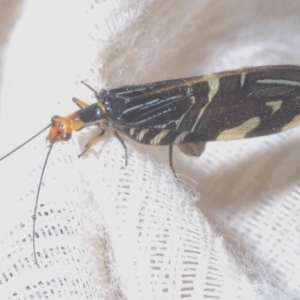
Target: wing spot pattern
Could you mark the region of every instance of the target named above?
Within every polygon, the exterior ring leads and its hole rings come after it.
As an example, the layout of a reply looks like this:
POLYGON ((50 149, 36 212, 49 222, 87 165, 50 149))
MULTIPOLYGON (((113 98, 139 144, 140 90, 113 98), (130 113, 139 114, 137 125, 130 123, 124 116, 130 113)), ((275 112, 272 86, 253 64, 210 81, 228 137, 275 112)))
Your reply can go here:
POLYGON ((163 130, 153 138, 150 142, 150 144, 156 145, 159 144, 163 137, 167 135, 169 132, 169 130, 163 130))
POLYGON ((247 134, 248 133, 257 127, 260 123, 260 119, 259 117, 255 117, 246 121, 240 125, 230 129, 227 129, 223 131, 218 135, 216 139, 217 141, 224 140, 240 139, 244 138, 247 134))
POLYGON ((283 131, 286 130, 293 128, 300 125, 300 115, 298 115, 294 117, 291 122, 287 123, 285 126, 284 125, 282 129, 283 131))
POLYGON ((272 112, 273 115, 275 112, 279 110, 283 102, 282 100, 278 100, 276 101, 272 101, 266 102, 266 105, 271 107, 273 111, 272 112))
POLYGON ((196 120, 191 130, 193 132, 206 109, 207 109, 208 104, 209 105, 213 98, 215 96, 219 89, 219 85, 220 85, 219 79, 213 79, 215 80, 211 80, 208 82, 209 86, 208 102, 207 103, 200 111, 196 120))
POLYGON ((285 85, 296 86, 300 86, 300 82, 296 81, 293 81, 281 79, 261 79, 256 81, 258 82, 256 83, 271 84, 276 84, 285 85))

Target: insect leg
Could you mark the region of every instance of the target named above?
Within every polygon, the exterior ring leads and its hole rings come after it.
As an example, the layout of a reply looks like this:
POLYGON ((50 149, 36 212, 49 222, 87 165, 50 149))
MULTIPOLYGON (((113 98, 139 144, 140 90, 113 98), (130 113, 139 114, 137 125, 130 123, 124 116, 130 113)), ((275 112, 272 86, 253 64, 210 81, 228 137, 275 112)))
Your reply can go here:
POLYGON ((78 156, 79 158, 84 154, 95 144, 101 139, 101 136, 103 136, 105 132, 106 131, 102 129, 102 130, 98 135, 94 137, 90 140, 89 141, 85 146, 85 150, 78 156))
POLYGON ((116 131, 115 129, 114 134, 119 141, 123 147, 125 151, 125 166, 127 166, 127 147, 125 143, 121 137, 119 135, 117 129, 116 131))
POLYGON ((173 157, 172 159, 173 151, 173 145, 170 145, 169 148, 169 164, 172 171, 176 179, 178 179, 177 175, 173 166, 173 157))
POLYGON ((85 102, 77 98, 73 97, 72 100, 80 109, 84 108, 88 106, 90 105, 85 102))

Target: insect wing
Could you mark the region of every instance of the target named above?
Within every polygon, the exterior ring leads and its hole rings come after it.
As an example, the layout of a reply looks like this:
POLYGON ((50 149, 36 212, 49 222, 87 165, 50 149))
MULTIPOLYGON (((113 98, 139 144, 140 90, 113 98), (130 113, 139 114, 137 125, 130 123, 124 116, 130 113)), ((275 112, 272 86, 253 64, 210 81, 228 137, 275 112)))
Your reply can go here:
POLYGON ((145 144, 164 145, 235 139, 259 136, 270 134, 294 127, 300 124, 300 68, 293 66, 271 66, 265 67, 251 68, 205 76, 167 81, 150 84, 121 88, 110 91, 125 97, 126 101, 121 113, 115 122, 115 126, 134 140, 145 144))
MULTIPOLYGON (((195 105, 195 98, 190 87, 186 85, 190 79, 178 79, 145 85, 143 89, 148 91, 137 95, 133 91, 134 96, 130 97, 126 97, 126 102, 121 114, 119 116, 114 125, 134 140, 145 144, 162 145, 168 145, 173 144, 176 137, 184 131, 182 128, 178 129, 182 121, 187 122, 186 116, 195 105)), ((198 97, 198 105, 205 106, 205 97, 207 89, 206 84, 198 84, 198 94, 203 96, 203 98, 198 97), (201 87, 206 90, 200 91, 201 87)), ((119 92, 115 96, 120 97, 119 92)), ((133 86, 134 90, 137 87, 133 86)), ((112 90, 110 93, 116 91, 112 90)), ((126 91, 127 95, 130 93, 126 91)), ((128 90, 130 87, 126 87, 128 90)))

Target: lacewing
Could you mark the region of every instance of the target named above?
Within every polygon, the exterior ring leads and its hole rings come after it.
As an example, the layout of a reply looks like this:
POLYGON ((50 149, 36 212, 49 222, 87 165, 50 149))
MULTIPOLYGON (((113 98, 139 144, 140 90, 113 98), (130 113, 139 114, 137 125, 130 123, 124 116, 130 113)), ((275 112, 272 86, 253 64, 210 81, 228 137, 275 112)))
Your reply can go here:
POLYGON ((98 92, 85 83, 84 84, 94 92, 97 102, 90 105, 76 98, 72 99, 80 109, 64 117, 54 116, 48 126, 18 147, 0 159, 2 160, 26 144, 47 129, 51 128, 46 139, 51 143, 45 161, 38 188, 34 214, 33 238, 35 262, 38 264, 36 257, 34 240, 35 236, 35 222, 37 205, 43 176, 52 147, 56 142, 70 140, 73 131, 78 131, 85 127, 95 125, 99 126, 99 134, 91 139, 86 145, 84 153, 96 143, 104 135, 107 128, 114 128, 114 134, 123 146, 127 163, 127 147, 120 135, 124 134, 137 142, 150 145, 160 145, 169 146, 170 165, 175 175, 172 160, 172 146, 177 145, 181 151, 190 156, 200 156, 205 148, 205 143, 209 141, 230 140, 262 136, 277 133, 300 125, 300 66, 279 65, 248 68, 202 76, 125 86, 107 91, 103 89, 98 92))

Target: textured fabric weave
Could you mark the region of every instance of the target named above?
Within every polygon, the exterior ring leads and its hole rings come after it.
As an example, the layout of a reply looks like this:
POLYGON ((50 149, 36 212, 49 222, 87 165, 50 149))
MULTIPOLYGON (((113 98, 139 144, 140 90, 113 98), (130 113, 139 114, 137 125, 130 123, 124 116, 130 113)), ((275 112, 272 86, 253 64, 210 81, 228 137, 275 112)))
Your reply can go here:
MULTIPOLYGON (((287 299, 300 299, 299 229, 300 193, 299 128, 272 136, 247 140, 208 143, 204 154, 199 158, 186 157, 175 149, 174 162, 182 184, 177 182, 169 168, 166 148, 140 145, 125 138, 128 148, 128 167, 124 165, 124 149, 110 133, 81 159, 77 158, 86 142, 98 132, 97 128, 76 133, 70 142, 55 145, 47 166, 39 200, 36 227, 36 249, 40 270, 33 260, 32 231, 34 203, 41 170, 46 154, 45 133, 0 163, 0 299, 287 299)), ((275 64, 299 64, 300 5, 298 1, 195 1, 123 1, 6 1, 0 0, 1 79, 0 126, 0 157, 48 124, 52 115, 66 115, 77 109, 70 100, 74 96, 91 103, 95 100, 91 92, 79 83, 84 80, 97 89, 206 74, 242 67, 275 64)))

